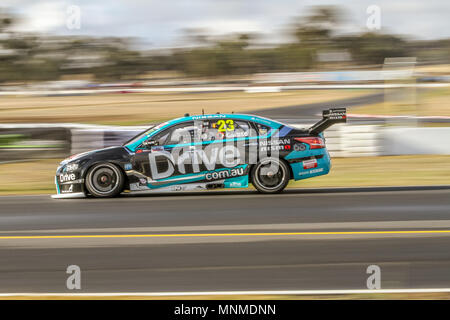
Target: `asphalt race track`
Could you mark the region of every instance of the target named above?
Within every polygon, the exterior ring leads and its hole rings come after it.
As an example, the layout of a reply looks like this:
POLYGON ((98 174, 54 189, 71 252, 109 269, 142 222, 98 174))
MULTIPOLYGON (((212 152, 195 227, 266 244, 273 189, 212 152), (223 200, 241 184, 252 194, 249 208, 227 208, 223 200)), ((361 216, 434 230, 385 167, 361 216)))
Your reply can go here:
POLYGON ((220 192, 126 196, 114 199, 85 199, 55 200, 47 196, 0 196, 0 293, 37 292, 74 292, 66 289, 66 267, 77 264, 81 269, 81 289, 76 292, 154 292, 256 290, 366 289, 367 267, 374 264, 381 268, 381 288, 450 288, 450 187, 323 189, 291 189, 280 195, 261 195, 254 192, 220 192))
MULTIPOLYGON (((257 110, 248 111, 248 113, 275 119, 285 123, 291 123, 295 124, 302 123, 309 123, 311 124, 317 122, 320 117, 322 110, 330 108, 347 108, 372 104, 382 102, 385 100, 384 92, 379 92, 352 98, 348 98, 337 100, 330 102, 325 102, 302 104, 257 110)), ((359 123, 359 124, 384 122, 389 119, 389 116, 383 117, 364 117, 349 117, 348 122, 351 123, 359 123)), ((414 120, 423 123, 448 123, 450 120, 445 118, 436 118, 431 117, 427 118, 418 118, 414 120)), ((421 91, 425 91, 428 89, 418 89, 421 91)))
POLYGON ((348 98, 339 100, 335 100, 331 102, 324 102, 305 104, 301 104, 293 106, 270 108, 262 109, 264 110, 253 111, 250 113, 270 118, 286 119, 299 118, 311 118, 313 119, 320 115, 323 109, 331 108, 346 108, 383 102, 385 98, 384 91, 354 98, 348 98))

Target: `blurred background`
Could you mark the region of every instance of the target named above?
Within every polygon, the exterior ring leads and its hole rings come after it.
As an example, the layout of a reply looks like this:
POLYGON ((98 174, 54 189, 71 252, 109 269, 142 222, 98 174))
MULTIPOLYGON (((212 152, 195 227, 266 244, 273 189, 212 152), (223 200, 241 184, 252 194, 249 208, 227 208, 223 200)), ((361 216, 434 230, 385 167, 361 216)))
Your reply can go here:
POLYGON ((301 127, 317 121, 323 108, 348 107, 349 123, 333 127, 326 132, 327 144, 334 158, 332 172, 328 176, 292 183, 297 187, 408 185, 448 184, 450 180, 450 23, 448 19, 450 4, 444 0, 426 1, 360 1, 356 4, 345 1, 211 1, 207 0, 158 2, 134 0, 126 1, 45 1, 1 1, 0 16, 0 194, 54 193, 53 176, 59 161, 74 153, 118 144, 152 124, 189 114, 224 112, 252 113, 273 118, 301 127))

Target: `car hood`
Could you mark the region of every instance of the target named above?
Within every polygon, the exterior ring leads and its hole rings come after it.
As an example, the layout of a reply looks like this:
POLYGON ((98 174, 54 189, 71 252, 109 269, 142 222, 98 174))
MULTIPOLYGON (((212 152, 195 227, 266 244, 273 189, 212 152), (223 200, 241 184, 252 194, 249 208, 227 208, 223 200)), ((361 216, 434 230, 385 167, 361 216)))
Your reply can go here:
POLYGON ((76 161, 80 160, 84 158, 88 158, 95 155, 101 155, 99 154, 105 155, 109 153, 113 154, 119 152, 121 153, 125 151, 124 147, 122 146, 114 146, 110 147, 98 149, 97 149, 84 152, 72 155, 61 162, 61 165, 74 161, 76 161))

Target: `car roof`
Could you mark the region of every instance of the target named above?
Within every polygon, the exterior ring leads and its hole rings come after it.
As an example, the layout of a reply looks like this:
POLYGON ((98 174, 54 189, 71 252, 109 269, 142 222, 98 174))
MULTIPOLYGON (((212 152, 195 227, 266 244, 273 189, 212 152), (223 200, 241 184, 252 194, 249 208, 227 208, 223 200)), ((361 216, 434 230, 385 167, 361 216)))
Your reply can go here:
POLYGON ((284 125, 283 123, 263 117, 249 114, 224 114, 218 113, 214 114, 207 114, 187 116, 174 119, 167 122, 171 125, 187 121, 205 120, 216 119, 226 119, 228 118, 244 120, 256 122, 262 124, 268 125, 276 129, 277 129, 284 125))

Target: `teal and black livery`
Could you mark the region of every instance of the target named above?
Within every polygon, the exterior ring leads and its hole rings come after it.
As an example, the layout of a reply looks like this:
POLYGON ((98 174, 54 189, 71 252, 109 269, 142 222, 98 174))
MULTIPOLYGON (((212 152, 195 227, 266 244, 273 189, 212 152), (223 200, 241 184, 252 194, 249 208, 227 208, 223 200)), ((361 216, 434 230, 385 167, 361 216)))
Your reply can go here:
POLYGON ((56 198, 85 196, 102 197, 112 197, 124 192, 153 192, 205 190, 223 188, 246 188, 251 184, 262 193, 270 193, 281 192, 291 180, 299 180, 327 174, 331 167, 330 157, 326 147, 323 131, 335 123, 346 122, 346 109, 340 108, 324 110, 320 121, 309 128, 301 129, 270 119, 254 115, 240 114, 216 114, 187 116, 171 120, 148 128, 120 146, 101 149, 73 156, 61 162, 58 168, 55 180, 57 191, 56 198))

